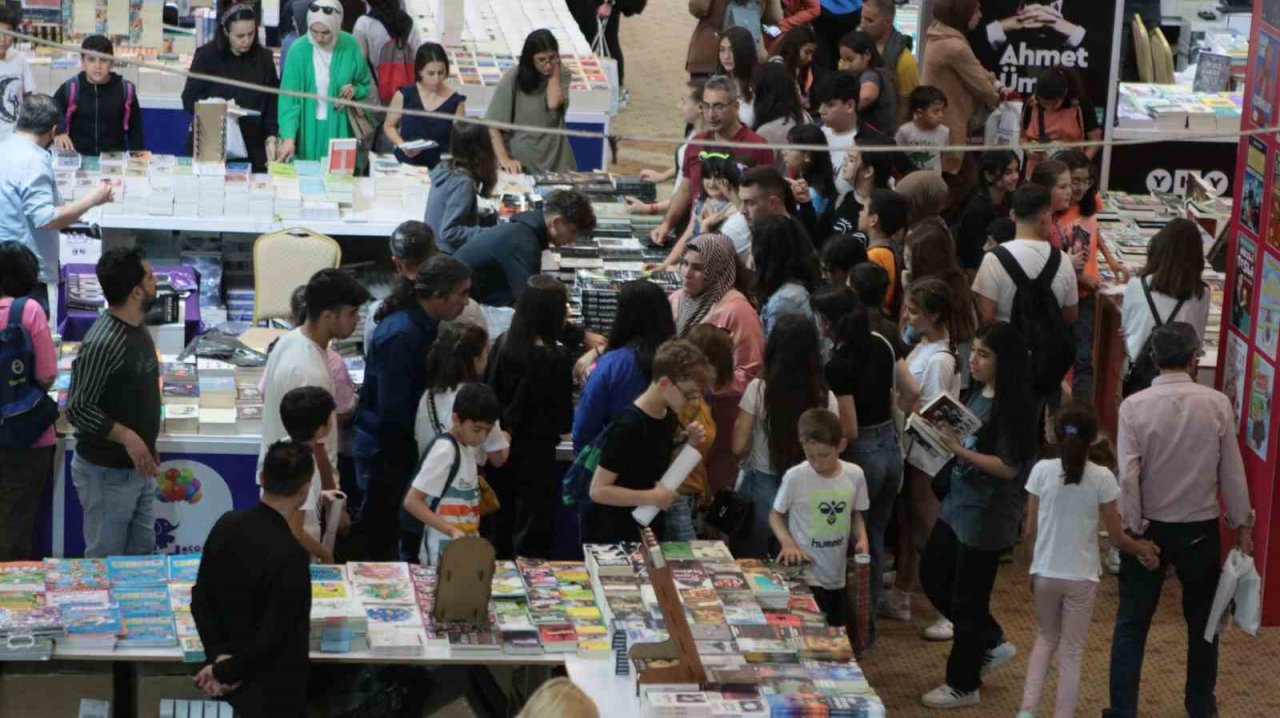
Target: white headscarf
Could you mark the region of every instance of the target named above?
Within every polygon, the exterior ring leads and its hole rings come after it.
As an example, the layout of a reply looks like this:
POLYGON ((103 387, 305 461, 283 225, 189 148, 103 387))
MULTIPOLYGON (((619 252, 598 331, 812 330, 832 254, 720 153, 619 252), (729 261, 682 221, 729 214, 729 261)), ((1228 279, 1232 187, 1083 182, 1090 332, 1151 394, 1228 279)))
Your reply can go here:
MULTIPOLYGON (((343 9, 338 0, 313 0, 310 7, 333 8, 334 12, 326 14, 323 10, 309 9, 307 15, 307 32, 314 25, 321 25, 330 30, 334 39, 334 45, 328 48, 323 48, 313 42, 313 66, 317 94, 328 95, 330 80, 330 67, 332 60, 332 51, 342 30, 343 9)), ((318 101, 316 105, 316 119, 320 121, 328 120, 329 102, 318 101)))

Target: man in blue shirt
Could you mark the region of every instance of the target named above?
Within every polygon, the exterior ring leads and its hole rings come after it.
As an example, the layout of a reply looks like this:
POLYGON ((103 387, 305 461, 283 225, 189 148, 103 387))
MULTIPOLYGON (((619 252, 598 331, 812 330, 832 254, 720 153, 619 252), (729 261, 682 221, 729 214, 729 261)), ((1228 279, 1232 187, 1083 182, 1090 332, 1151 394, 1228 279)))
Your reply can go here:
MULTIPOLYGON (((413 286, 413 297, 401 299, 394 295, 385 302, 403 301, 403 305, 394 307, 378 325, 366 350, 366 370, 354 421, 357 480, 366 493, 359 526, 367 541, 370 561, 406 560, 397 555, 398 510, 418 462, 414 425, 418 405, 426 388, 425 359, 438 334, 439 323, 456 319, 468 305, 472 273, 465 263, 443 254, 429 260, 419 271, 413 286)), ((409 561, 417 557, 419 536, 404 546, 409 561)))
POLYGON ((28 246, 40 260, 39 286, 35 298, 49 314, 47 286, 57 284, 59 272, 59 244, 58 231, 78 222, 83 214, 93 207, 112 201, 113 195, 110 184, 102 182, 79 200, 63 205, 57 189, 49 150, 59 118, 58 106, 49 95, 31 94, 24 98, 14 132, 0 143, 0 191, 0 240, 16 240, 28 246))

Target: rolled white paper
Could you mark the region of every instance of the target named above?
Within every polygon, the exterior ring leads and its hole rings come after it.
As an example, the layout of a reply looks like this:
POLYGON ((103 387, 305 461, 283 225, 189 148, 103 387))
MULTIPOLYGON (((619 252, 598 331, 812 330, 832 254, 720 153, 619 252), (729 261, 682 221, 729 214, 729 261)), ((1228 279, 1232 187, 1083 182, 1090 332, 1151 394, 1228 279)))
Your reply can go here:
MULTIPOLYGON (((701 461, 701 454, 694 448, 687 443, 672 461, 659 483, 672 491, 676 491, 686 478, 701 461)), ((656 506, 642 506, 634 509, 632 513, 633 518, 641 525, 647 527, 660 511, 656 506)))

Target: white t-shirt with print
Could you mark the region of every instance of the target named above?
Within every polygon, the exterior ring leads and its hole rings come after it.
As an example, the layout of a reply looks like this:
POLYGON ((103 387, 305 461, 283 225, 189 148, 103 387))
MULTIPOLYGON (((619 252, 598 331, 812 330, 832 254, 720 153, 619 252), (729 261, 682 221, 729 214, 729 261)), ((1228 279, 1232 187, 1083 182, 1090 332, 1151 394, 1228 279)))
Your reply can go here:
POLYGON ((799 548, 811 558, 812 562, 806 571, 806 579, 809 584, 832 590, 843 588, 846 582, 846 560, 849 548, 853 511, 866 511, 869 507, 869 494, 863 470, 852 463, 841 461, 839 475, 829 478, 821 475, 806 461, 791 468, 784 475, 773 505, 773 510, 786 515, 788 529, 799 548))
MULTIPOLYGON (((265 453, 273 443, 290 438, 283 425, 280 410, 282 398, 292 389, 308 386, 320 387, 334 395, 334 388, 326 351, 302 333, 301 327, 284 334, 276 343, 271 351, 263 374, 263 425, 257 472, 260 476, 265 453)), ((319 519, 321 488, 320 472, 317 465, 306 500, 301 509, 304 513, 304 528, 313 538, 320 539, 320 523, 319 519)), ((338 475, 336 464, 339 452, 339 439, 335 421, 330 423, 330 430, 323 439, 334 477, 338 475)))
MULTIPOLYGON (((994 252, 987 252, 971 287, 975 293, 997 302, 996 320, 1009 322, 1017 287, 994 252)), ((1046 265, 1052 251, 1056 251, 1049 242, 1040 240, 1014 239, 1000 246, 1007 248, 1029 279, 1035 280, 1046 265)), ((1050 286, 1062 309, 1078 305, 1078 291, 1076 275, 1069 258, 1064 254, 1061 259, 1057 273, 1050 286)))
MULTIPOLYGON (((442 438, 432 445, 412 483, 413 488, 425 494, 428 508, 435 498, 441 498, 434 511, 444 521, 470 534, 477 534, 479 527, 479 490, 476 449, 442 438), (458 459, 458 472, 446 492, 445 487, 455 459, 455 444, 461 453, 458 459)), ((438 566, 441 548, 451 539, 446 535, 427 525, 420 551, 420 563, 438 566)))
MULTIPOLYGON (((452 409, 458 390, 454 388, 444 392, 424 392, 416 413, 414 433, 419 457, 423 453, 434 438, 442 432, 448 432, 452 427, 452 409), (437 416, 440 423, 438 429, 433 423, 428 403, 428 397, 433 397, 437 416)), ((494 452, 509 448, 509 444, 502 432, 500 422, 495 421, 486 441, 481 448, 486 453, 494 452)))
POLYGON ((907 358, 908 368, 915 379, 920 391, 919 403, 923 407, 942 393, 946 393, 955 398, 959 398, 961 379, 957 364, 957 357, 946 339, 933 342, 921 342, 913 348, 907 358))
POLYGON ((1087 463, 1080 482, 1073 485, 1065 484, 1061 459, 1041 460, 1033 467, 1026 485, 1027 492, 1039 498, 1036 540, 1030 574, 1047 578, 1082 581, 1098 581, 1100 567, 1097 538, 1100 506, 1118 500, 1120 491, 1116 477, 1107 469, 1091 462, 1087 463))
POLYGON ((8 137, 17 121, 20 107, 26 94, 36 92, 37 88, 33 72, 25 57, 18 55, 16 51, 11 49, 8 55, 0 61, 0 140, 8 137))
POLYGON ((843 133, 837 133, 829 127, 823 126, 822 130, 825 136, 830 150, 830 154, 838 195, 842 196, 854 188, 841 176, 841 170, 848 150, 855 146, 856 128, 843 133))
POLYGON ((942 168, 940 151, 928 148, 949 145, 950 131, 946 125, 940 125, 932 130, 920 129, 913 121, 908 121, 899 127, 895 135, 895 141, 906 153, 908 159, 916 170, 921 170, 941 172, 942 168))
MULTIPOLYGON (((752 431, 752 447, 746 462, 746 468, 765 473, 775 473, 771 467, 766 429, 765 381, 757 377, 749 383, 741 399, 739 409, 754 416, 752 431)), ((838 403, 834 394, 828 390, 828 408, 833 414, 839 415, 838 403)))

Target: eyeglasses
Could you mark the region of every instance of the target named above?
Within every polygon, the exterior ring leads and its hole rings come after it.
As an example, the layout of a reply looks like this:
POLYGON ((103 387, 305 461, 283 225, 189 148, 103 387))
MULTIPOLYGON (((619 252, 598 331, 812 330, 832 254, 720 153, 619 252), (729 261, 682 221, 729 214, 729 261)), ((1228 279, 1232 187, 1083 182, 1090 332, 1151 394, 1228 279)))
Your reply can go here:
POLYGON ((699 104, 702 112, 710 111, 717 114, 725 111, 731 108, 733 103, 719 103, 709 104, 704 102, 699 104))
POLYGON ((311 12, 320 12, 326 15, 332 15, 340 12, 340 9, 329 6, 324 6, 314 3, 307 8, 311 12))

